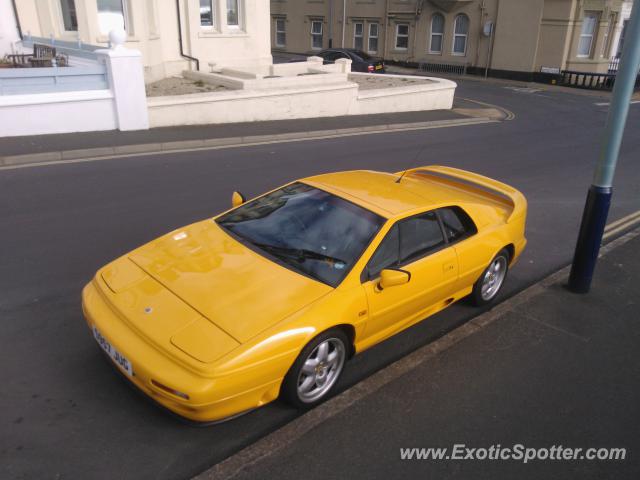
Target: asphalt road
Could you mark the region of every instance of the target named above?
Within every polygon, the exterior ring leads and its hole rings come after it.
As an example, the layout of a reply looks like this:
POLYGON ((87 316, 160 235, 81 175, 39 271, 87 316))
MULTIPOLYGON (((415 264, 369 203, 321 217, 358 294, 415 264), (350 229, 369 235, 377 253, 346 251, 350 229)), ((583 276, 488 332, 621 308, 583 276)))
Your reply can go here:
MULTIPOLYGON (((515 113, 517 119, 504 123, 197 152, 0 171, 0 335, 2 354, 0 365, 0 432, 0 478, 187 478, 226 457, 295 417, 298 412, 278 402, 227 423, 203 429, 185 425, 152 405, 120 379, 103 358, 85 326, 80 307, 80 291, 98 267, 117 256, 169 230, 212 215, 228 207, 232 190, 237 188, 250 197, 292 179, 326 171, 361 168, 395 171, 408 167, 436 163, 470 169, 512 183, 529 197, 528 249, 508 279, 505 295, 520 290, 570 261, 582 209, 597 153, 607 110, 593 97, 560 93, 515 91, 501 86, 469 81, 461 83, 457 95, 502 105, 515 113)), ((469 305, 459 304, 352 360, 339 387, 345 388, 477 314, 469 305)), ((610 221, 640 209, 640 175, 638 168, 640 105, 633 105, 617 174, 610 221)))

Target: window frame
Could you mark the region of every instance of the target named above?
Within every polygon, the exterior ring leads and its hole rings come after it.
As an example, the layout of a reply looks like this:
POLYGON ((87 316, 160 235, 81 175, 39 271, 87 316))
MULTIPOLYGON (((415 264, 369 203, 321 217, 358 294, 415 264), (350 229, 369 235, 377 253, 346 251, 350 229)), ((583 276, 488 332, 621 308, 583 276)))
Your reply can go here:
POLYGON ((594 52, 594 47, 597 39, 597 35, 599 27, 599 13, 595 11, 585 11, 583 16, 581 28, 576 49, 576 58, 593 58, 594 52), (584 37, 590 37, 588 53, 581 53, 581 44, 584 37), (585 28, 587 24, 585 21, 588 18, 593 18, 594 21, 593 26, 593 31, 590 33, 585 33, 585 28))
POLYGON ((320 19, 312 19, 310 21, 311 27, 310 31, 311 39, 311 49, 315 51, 319 51, 323 49, 324 41, 324 29, 323 25, 324 21, 320 19), (320 37, 320 46, 318 47, 314 46, 314 40, 316 37, 320 37), (314 34, 314 24, 320 24, 320 31, 314 34))
POLYGON ((468 15, 461 13, 454 18, 452 43, 451 54, 454 56, 466 56, 468 47, 468 43, 470 22, 468 15), (460 19, 465 19, 467 23, 466 33, 462 34, 457 32, 457 24, 460 19), (456 44, 456 39, 459 37, 464 37, 464 48, 463 52, 455 52, 456 44))
POLYGON ((368 32, 367 41, 367 53, 373 54, 377 54, 379 49, 379 33, 380 25, 377 21, 368 23, 368 27, 367 34, 368 32), (371 42, 372 38, 376 40, 376 50, 371 49, 371 42), (372 36, 371 29, 372 26, 376 26, 376 34, 372 36))
POLYGON ((57 2, 60 10, 60 16, 62 27, 62 31, 65 33, 74 34, 78 34, 79 24, 77 14, 78 11, 75 0, 60 0, 57 2), (63 2, 68 4, 69 2, 73 3, 73 14, 75 17, 76 25, 74 30, 67 30, 65 22, 65 11, 63 7, 63 2))
POLYGON ((614 31, 617 21, 617 14, 614 12, 609 14, 609 23, 603 35, 603 40, 601 52, 601 57, 608 59, 611 57, 611 41, 613 37, 614 31))
POLYGON ((430 30, 429 45, 428 53, 431 54, 442 55, 443 53, 444 38, 446 19, 442 13, 437 12, 432 15, 430 26, 430 30), (433 28, 433 24, 436 17, 442 18, 442 31, 434 33, 433 28), (440 36, 440 50, 433 50, 433 36, 440 36))
MULTIPOLYGON (((439 228, 442 239, 442 243, 432 247, 418 251, 410 256, 404 258, 399 258, 398 268, 404 267, 422 259, 427 256, 444 248, 447 246, 447 240, 441 219, 436 209, 420 213, 403 219, 398 222, 400 226, 403 222, 407 222, 415 218, 422 217, 432 213, 439 228)), ((399 229, 399 251, 402 252, 403 243, 401 229, 399 229)))
POLYGON ((286 18, 282 17, 275 17, 274 20, 275 24, 274 25, 274 34, 275 36, 274 41, 274 45, 279 48, 286 48, 286 18), (283 33, 284 37, 284 42, 279 44, 278 39, 278 35, 283 33), (279 22, 282 22, 283 28, 282 30, 279 30, 278 27, 279 22))
POLYGON ((225 17, 225 25, 228 30, 241 30, 243 23, 242 18, 243 20, 243 4, 242 0, 226 0, 225 7, 226 16, 225 17), (237 24, 229 24, 229 1, 235 2, 237 14, 237 24))
POLYGON ((396 23, 395 34, 395 50, 404 52, 408 51, 409 47, 410 27, 410 23, 401 22, 403 23, 396 23), (399 47, 398 44, 399 37, 406 38, 407 46, 405 47, 399 47), (401 26, 407 26, 407 31, 406 35, 404 34, 400 35, 399 30, 401 26))
MULTIPOLYGON (((211 8, 211 25, 206 25, 202 23, 202 16, 199 11, 200 23, 200 29, 205 30, 216 30, 217 13, 217 9, 216 0, 206 0, 211 8)), ((199 3, 203 0, 199 0, 199 3)), ((200 6, 199 8, 201 8, 201 4, 200 6)))
POLYGON ((357 21, 353 23, 353 48, 359 50, 364 50, 364 41, 365 37, 364 26, 365 25, 363 21, 357 21), (360 35, 357 34, 357 27, 360 26, 361 30, 360 35), (361 44, 359 48, 357 43, 357 39, 360 39, 361 44))
MULTIPOLYGON (((381 278, 379 273, 373 277, 369 274, 369 263, 376 254, 385 240, 394 228, 398 227, 398 263, 397 263, 386 268, 390 269, 401 270, 410 265, 427 257, 477 235, 478 230, 474 220, 462 206, 452 204, 425 211, 396 220, 386 232, 374 251, 369 257, 360 275, 361 284, 381 278), (426 251, 418 257, 414 258, 407 262, 400 262, 400 250, 402 242, 399 225, 403 222, 419 216, 425 215, 432 212, 435 213, 444 242, 441 246, 426 251), (445 209, 458 209, 465 214, 474 229, 468 231, 466 235, 452 241, 448 238, 442 218, 441 211, 445 209)), ((461 218, 461 223, 464 223, 461 218)))
POLYGON ((477 226, 473 219, 466 211, 466 210, 458 205, 448 205, 450 206, 439 207, 437 210, 443 231, 448 244, 453 245, 469 238, 477 234, 478 230, 477 226), (442 212, 444 210, 452 210, 465 229, 465 235, 453 240, 449 239, 447 234, 442 212), (461 212, 467 218, 461 218, 457 210, 461 212))

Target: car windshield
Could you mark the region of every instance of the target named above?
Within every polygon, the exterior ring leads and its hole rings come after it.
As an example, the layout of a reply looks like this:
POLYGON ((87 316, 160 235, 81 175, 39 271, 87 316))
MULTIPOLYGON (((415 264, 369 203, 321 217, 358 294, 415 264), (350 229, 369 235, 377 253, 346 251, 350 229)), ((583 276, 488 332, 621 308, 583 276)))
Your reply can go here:
POLYGON ((226 230, 245 242, 290 268, 334 287, 338 285, 354 265, 385 220, 374 213, 337 196, 302 183, 293 183, 245 204, 218 218, 217 223, 226 230))

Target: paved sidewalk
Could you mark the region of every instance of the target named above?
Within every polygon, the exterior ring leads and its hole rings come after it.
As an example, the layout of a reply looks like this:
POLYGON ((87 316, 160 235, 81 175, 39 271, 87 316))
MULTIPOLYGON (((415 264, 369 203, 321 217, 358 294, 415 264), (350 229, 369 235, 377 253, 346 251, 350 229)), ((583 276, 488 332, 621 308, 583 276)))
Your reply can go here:
POLYGON ((198 478, 264 478, 322 480, 337 478, 366 479, 414 478, 483 478, 640 479, 640 307, 640 236, 634 231, 611 244, 599 262, 591 294, 580 296, 565 291, 566 269, 509 300, 452 333, 378 373, 221 464, 198 478), (401 447, 451 447, 457 443, 472 448, 511 447, 519 443, 529 448, 550 448, 555 445, 582 448, 621 447, 627 449, 626 460, 592 461, 535 460, 526 464, 513 460, 400 460, 401 447), (392 369, 405 372, 389 381, 380 380, 392 369))
POLYGON ((336 117, 228 124, 172 127, 129 132, 112 131, 0 138, 0 169, 57 163, 62 163, 199 150, 213 149, 340 137, 355 135, 384 133, 394 131, 421 130, 497 122, 514 118, 513 113, 501 107, 467 99, 457 99, 452 110, 442 110, 336 117))
POLYGON ((240 138, 248 136, 262 136, 280 134, 368 127, 372 126, 465 119, 470 117, 448 110, 425 111, 385 114, 349 116, 257 122, 156 128, 144 131, 133 131, 127 132, 115 131, 93 132, 0 138, 0 154, 6 156, 13 155, 36 154, 45 152, 152 144, 182 141, 229 138, 240 138))

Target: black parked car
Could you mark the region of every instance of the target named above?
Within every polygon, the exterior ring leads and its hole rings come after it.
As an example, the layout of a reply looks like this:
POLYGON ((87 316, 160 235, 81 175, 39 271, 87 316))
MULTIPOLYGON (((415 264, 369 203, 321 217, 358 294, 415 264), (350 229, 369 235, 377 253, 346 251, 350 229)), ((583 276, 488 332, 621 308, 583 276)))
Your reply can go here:
POLYGON ((342 58, 351 59, 352 61, 352 71, 370 73, 384 73, 385 71, 383 60, 375 58, 360 50, 352 49, 343 49, 334 48, 326 50, 314 55, 324 58, 324 64, 334 63, 337 60, 342 58))

